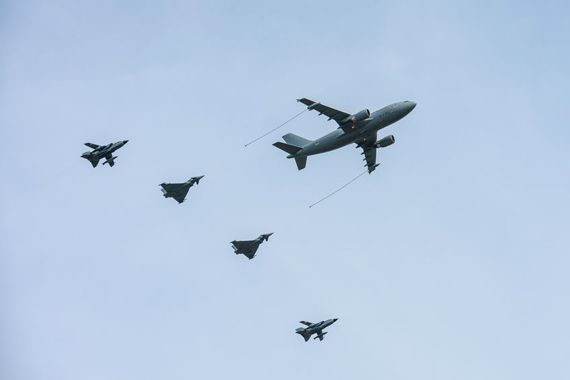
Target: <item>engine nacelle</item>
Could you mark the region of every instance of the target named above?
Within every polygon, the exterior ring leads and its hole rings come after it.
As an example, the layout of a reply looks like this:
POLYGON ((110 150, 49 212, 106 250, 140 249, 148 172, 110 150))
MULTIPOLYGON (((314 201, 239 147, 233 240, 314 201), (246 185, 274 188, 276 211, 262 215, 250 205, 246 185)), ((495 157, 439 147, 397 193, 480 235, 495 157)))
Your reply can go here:
POLYGON ((367 109, 365 109, 344 119, 342 123, 351 123, 355 124, 366 119, 370 117, 370 111, 367 109))
POLYGON ((391 145, 395 143, 395 137, 392 135, 390 135, 383 138, 376 143, 376 147, 379 148, 383 148, 391 145))

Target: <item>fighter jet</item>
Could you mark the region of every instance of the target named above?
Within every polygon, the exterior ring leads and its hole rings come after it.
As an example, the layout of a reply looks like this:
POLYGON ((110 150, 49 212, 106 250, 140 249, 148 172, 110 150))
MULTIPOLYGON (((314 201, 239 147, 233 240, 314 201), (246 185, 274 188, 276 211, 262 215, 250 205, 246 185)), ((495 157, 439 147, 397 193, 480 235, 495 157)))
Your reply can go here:
POLYGON ((267 234, 262 234, 256 240, 239 241, 233 240, 231 243, 236 254, 242 254, 246 256, 250 260, 254 258, 258 249, 260 245, 264 240, 268 241, 269 237, 274 233, 269 233, 267 234))
POLYGON ((331 151, 353 143, 363 150, 364 160, 369 173, 373 172, 379 164, 376 163, 376 150, 391 145, 395 142, 394 136, 390 135, 378 140, 377 132, 403 118, 415 108, 416 103, 409 101, 394 103, 372 113, 367 108, 355 114, 343 112, 308 99, 304 98, 296 100, 307 106, 308 110, 315 110, 328 117, 328 120, 335 120, 339 126, 336 130, 315 140, 309 140, 291 133, 282 136, 286 143, 277 142, 272 145, 290 154, 286 158, 294 158, 299 170, 305 169, 307 157, 313 155, 331 151))
POLYGON ((313 323, 305 321, 298 322, 305 325, 308 327, 300 327, 296 329, 296 333, 302 335, 306 343, 313 334, 318 334, 314 337, 315 341, 317 338, 322 341, 327 332, 323 332, 323 329, 331 325, 336 322, 339 318, 333 318, 335 319, 330 319, 322 321, 317 323, 313 323))
POLYGON ((189 180, 183 183, 163 183, 159 185, 162 187, 163 196, 166 198, 174 198, 179 204, 184 202, 186 196, 189 190, 194 184, 198 185, 200 180, 204 177, 204 175, 196 177, 193 177, 189 180))
POLYGON ((107 160, 102 164, 109 164, 110 167, 114 166, 114 160, 119 156, 113 156, 114 152, 124 146, 129 140, 124 140, 114 143, 109 143, 111 144, 101 146, 96 144, 90 143, 85 143, 85 145, 94 150, 83 153, 81 157, 89 160, 94 168, 98 165, 100 159, 104 158, 107 160))

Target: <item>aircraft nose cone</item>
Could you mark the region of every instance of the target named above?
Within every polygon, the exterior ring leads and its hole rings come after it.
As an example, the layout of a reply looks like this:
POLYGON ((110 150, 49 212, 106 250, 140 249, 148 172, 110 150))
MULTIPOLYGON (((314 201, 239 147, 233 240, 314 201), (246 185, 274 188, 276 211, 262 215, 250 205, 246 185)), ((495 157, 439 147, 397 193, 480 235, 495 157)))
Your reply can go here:
POLYGON ((128 143, 130 141, 128 140, 124 140, 123 143, 124 144, 128 143))
POLYGON ((333 322, 335 322, 339 319, 337 318, 335 318, 334 317, 333 322))

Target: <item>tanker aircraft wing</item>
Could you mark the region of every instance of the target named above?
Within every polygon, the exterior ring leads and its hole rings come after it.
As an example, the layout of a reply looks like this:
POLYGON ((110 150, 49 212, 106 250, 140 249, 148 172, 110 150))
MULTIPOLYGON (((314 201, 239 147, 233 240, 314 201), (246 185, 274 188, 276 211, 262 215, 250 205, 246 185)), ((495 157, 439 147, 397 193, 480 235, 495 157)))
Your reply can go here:
POLYGON ((366 161, 365 165, 370 173, 375 170, 378 164, 376 164, 377 148, 376 144, 377 142, 377 132, 374 132, 362 140, 357 143, 357 147, 359 147, 363 149, 362 155, 364 155, 364 161, 366 161))
POLYGON ((319 112, 319 115, 322 114, 326 116, 330 119, 334 120, 340 125, 344 124, 341 122, 346 119, 351 115, 348 113, 334 109, 334 108, 318 103, 306 98, 303 98, 296 100, 306 105, 309 110, 315 110, 319 112))

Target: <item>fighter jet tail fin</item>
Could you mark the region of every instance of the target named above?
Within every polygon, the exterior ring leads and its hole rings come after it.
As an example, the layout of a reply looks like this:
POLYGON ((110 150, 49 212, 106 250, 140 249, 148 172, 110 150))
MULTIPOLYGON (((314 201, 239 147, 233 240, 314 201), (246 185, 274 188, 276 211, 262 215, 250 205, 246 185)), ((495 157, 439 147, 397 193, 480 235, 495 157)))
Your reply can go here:
POLYGON ((204 176, 205 175, 201 175, 203 176, 193 177, 190 179, 193 180, 196 185, 198 185, 200 181, 204 176))
POLYGON ((306 343, 310 338, 311 336, 311 334, 306 331, 306 330, 302 328, 298 328, 297 330, 296 328, 296 333, 297 333, 303 337, 306 343))
POLYGON ((93 168, 97 167, 98 163, 99 163, 99 159, 95 158, 83 157, 85 158, 92 164, 93 168))

